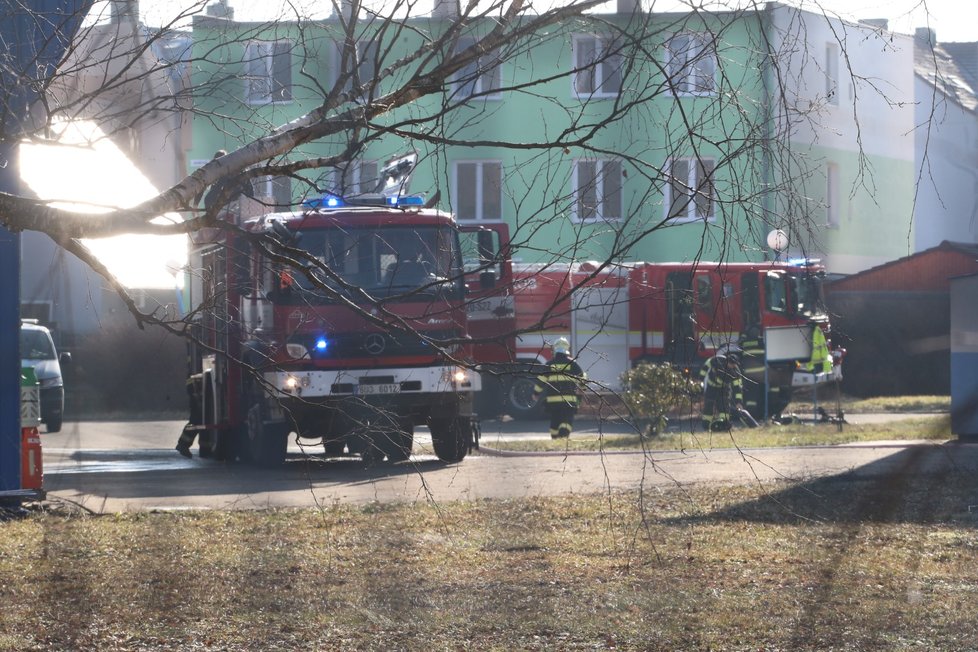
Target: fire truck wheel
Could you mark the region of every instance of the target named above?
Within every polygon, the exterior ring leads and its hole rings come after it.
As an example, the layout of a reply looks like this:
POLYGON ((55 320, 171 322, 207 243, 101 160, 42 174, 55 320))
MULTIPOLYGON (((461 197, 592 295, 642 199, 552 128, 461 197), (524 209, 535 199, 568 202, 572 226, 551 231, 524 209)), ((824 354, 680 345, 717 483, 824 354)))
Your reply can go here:
POLYGON ((460 462, 466 456, 469 446, 469 432, 470 426, 468 421, 459 417, 443 418, 431 419, 429 426, 431 431, 432 442, 435 454, 442 461, 448 463, 460 462))
POLYGON ((503 410, 503 384, 501 378, 495 374, 486 373, 482 375, 482 389, 475 394, 475 410, 481 418, 487 419, 496 418, 503 410))
POLYGON ((324 454, 329 457, 339 456, 343 454, 345 446, 345 440, 342 438, 336 438, 324 437, 322 441, 324 448, 324 454))
POLYGON ((543 417, 543 401, 533 401, 533 392, 536 382, 535 377, 518 375, 513 377, 506 389, 505 400, 505 409, 513 418, 523 420, 539 419, 543 417))
POLYGON ((413 448, 413 428, 411 424, 406 422, 400 422, 396 430, 394 429, 385 432, 380 435, 381 439, 379 446, 386 456, 389 462, 393 463, 405 461, 409 459, 413 448))
POLYGON ((254 404, 248 411, 245 425, 247 445, 250 452, 250 458, 253 463, 265 467, 280 466, 285 460, 288 444, 288 430, 282 427, 270 428, 265 425, 264 412, 261 404, 254 404))

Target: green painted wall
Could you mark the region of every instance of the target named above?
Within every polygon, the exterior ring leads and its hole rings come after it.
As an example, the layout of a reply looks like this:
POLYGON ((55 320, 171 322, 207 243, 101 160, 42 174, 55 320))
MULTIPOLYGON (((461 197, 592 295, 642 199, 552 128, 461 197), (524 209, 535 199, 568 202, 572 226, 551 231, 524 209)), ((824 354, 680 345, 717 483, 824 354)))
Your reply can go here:
MULTIPOLYGON (((623 251, 625 259, 659 261, 701 259, 757 260, 764 257, 763 242, 773 220, 764 207, 798 206, 778 197, 766 204, 761 195, 773 177, 761 139, 767 135, 764 47, 761 19, 749 12, 732 20, 730 15, 711 16, 709 22, 685 27, 708 28, 717 35, 718 91, 713 97, 675 97, 663 84, 664 40, 675 32, 676 15, 657 15, 625 64, 631 71, 619 98, 592 99, 585 106, 572 90, 572 34, 594 31, 572 23, 539 36, 504 61, 502 69, 503 84, 553 76, 548 82, 522 91, 507 91, 503 99, 475 99, 433 123, 418 127, 402 121, 438 114, 443 96, 429 97, 380 119, 380 124, 424 131, 412 140, 391 134, 367 147, 363 158, 380 160, 414 146, 423 161, 412 182, 412 192, 441 190, 441 208, 452 210, 451 168, 454 161, 501 160, 504 172, 504 218, 513 229, 517 258, 527 262, 598 259, 623 251), (636 159, 624 165, 623 196, 625 219, 582 224, 571 219, 573 162, 584 150, 573 146, 564 151, 508 148, 492 144, 494 140, 526 145, 551 142, 568 133, 610 156, 620 152, 636 159), (715 221, 665 225, 663 172, 670 156, 695 156, 713 156, 718 162, 715 182, 719 209, 715 221), (615 106, 636 102, 614 122, 592 130, 615 106), (438 139, 487 141, 479 146, 442 145, 438 139)), ((216 148, 232 148, 319 105, 335 74, 334 24, 282 25, 270 31, 243 24, 226 29, 218 22, 200 18, 195 24, 195 84, 208 83, 208 90, 195 99, 199 114, 194 121, 194 147, 189 159, 208 159, 216 148), (252 107, 243 102, 242 60, 244 38, 285 38, 300 43, 309 57, 294 57, 292 103, 252 107)), ((871 159, 881 179, 908 178, 907 192, 886 192, 884 197, 858 192, 851 203, 852 218, 843 217, 837 230, 813 230, 812 243, 844 251, 891 251, 905 232, 900 216, 908 212, 912 163, 871 159), (878 228, 887 228, 888 237, 879 237, 878 228)), ((418 32, 437 33, 444 25, 421 18, 393 38, 392 57, 418 50, 422 42, 418 32)), ((815 205, 824 199, 824 175, 816 181, 820 166, 807 181, 793 182, 792 195, 815 205)), ((854 178, 857 162, 851 155, 824 149, 812 149, 812 156, 838 161, 843 181, 854 178)), ((321 156, 340 152, 345 144, 345 133, 308 148, 302 153, 321 156)), ((626 16, 603 16, 624 26, 626 16)))

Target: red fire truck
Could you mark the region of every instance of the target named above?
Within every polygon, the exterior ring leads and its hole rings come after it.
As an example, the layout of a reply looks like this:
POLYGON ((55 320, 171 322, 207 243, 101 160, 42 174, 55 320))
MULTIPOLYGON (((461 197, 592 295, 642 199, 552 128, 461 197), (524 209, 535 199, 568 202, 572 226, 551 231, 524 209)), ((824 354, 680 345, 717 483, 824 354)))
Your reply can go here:
POLYGON ((569 264, 526 264, 514 266, 514 291, 517 333, 516 360, 520 365, 504 395, 504 409, 516 417, 537 417, 542 407, 532 400, 533 368, 549 359, 548 343, 566 336, 596 391, 619 391, 622 373, 642 361, 672 363, 695 374, 704 361, 726 346, 742 344, 748 408, 757 418, 780 413, 789 402, 793 386, 823 383, 841 377, 841 350, 833 351, 833 371, 817 368, 810 372, 799 365, 810 356, 814 327, 829 335, 829 321, 822 297, 823 266, 811 261, 750 263, 632 263, 608 267, 592 262, 569 264))
POLYGON ((270 214, 200 236, 191 253, 191 301, 197 317, 190 355, 191 428, 199 432, 200 455, 274 465, 284 461, 290 437, 322 443, 328 455, 350 453, 371 460, 402 461, 411 454, 415 426, 428 426, 435 454, 445 462, 459 462, 478 442, 478 426, 473 413, 473 395, 481 386, 480 375, 473 371, 474 349, 470 329, 489 334, 500 327, 512 331, 512 299, 504 288, 510 285, 506 226, 460 228, 451 215, 423 206, 423 198, 388 194, 351 204, 329 195, 298 212, 270 214))

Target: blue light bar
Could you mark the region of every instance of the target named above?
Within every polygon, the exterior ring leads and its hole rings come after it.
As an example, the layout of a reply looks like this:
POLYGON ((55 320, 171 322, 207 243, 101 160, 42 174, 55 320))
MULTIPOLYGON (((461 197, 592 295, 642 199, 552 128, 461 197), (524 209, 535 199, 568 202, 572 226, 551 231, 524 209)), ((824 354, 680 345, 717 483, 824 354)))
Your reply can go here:
POLYGON ((338 208, 346 205, 345 201, 339 196, 328 193, 320 197, 307 199, 303 202, 303 206, 310 209, 323 208, 338 208))
POLYGON ((397 196, 387 197, 387 204, 390 206, 406 207, 404 206, 423 206, 425 201, 423 195, 407 195, 403 196, 397 196))

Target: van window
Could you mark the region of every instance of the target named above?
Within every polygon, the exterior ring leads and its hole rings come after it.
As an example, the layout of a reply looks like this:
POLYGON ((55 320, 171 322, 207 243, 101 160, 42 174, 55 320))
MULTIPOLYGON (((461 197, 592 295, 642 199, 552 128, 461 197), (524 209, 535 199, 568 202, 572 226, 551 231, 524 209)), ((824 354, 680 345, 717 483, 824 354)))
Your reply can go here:
POLYGON ((41 360, 52 360, 56 358, 52 341, 46 332, 41 330, 27 329, 22 328, 20 332, 20 354, 22 359, 41 360))

